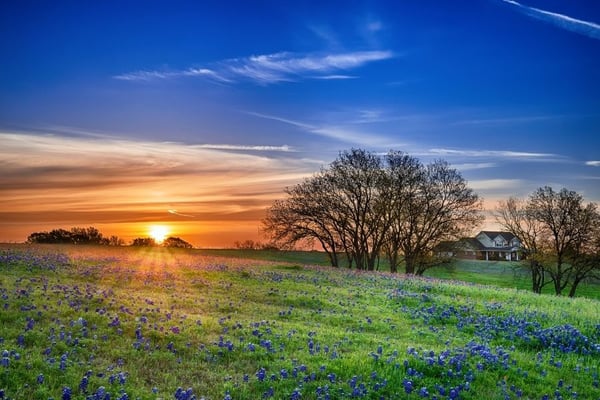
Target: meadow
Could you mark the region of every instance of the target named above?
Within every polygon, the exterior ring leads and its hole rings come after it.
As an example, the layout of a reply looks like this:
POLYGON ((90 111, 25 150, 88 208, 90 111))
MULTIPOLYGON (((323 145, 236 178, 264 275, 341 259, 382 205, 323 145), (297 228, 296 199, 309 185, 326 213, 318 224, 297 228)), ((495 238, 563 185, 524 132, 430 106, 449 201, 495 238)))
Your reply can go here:
MULTIPOLYGON (((423 278, 323 267, 320 253, 288 253, 285 257, 260 253, 147 248, 124 248, 69 246, 0 246, 0 399, 174 399, 178 400, 207 399, 600 399, 600 302, 595 297, 568 298, 533 294, 528 291, 455 280, 469 274, 484 280, 477 264, 438 270, 423 278)), ((504 286, 526 282, 517 272, 500 264, 491 266, 489 279, 512 276, 514 280, 504 286)), ((594 284, 585 289, 594 294, 594 284)))

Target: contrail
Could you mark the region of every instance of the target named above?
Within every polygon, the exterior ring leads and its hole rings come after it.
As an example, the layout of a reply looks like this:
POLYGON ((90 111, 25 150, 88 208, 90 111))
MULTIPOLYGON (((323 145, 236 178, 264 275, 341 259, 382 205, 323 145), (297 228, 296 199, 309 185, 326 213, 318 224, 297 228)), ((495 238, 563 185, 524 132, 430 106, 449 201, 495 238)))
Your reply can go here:
POLYGON ((600 25, 592 22, 581 20, 562 14, 552 12, 524 5, 514 0, 502 0, 502 1, 518 8, 524 14, 537 19, 547 22, 564 29, 596 39, 600 39, 600 25))

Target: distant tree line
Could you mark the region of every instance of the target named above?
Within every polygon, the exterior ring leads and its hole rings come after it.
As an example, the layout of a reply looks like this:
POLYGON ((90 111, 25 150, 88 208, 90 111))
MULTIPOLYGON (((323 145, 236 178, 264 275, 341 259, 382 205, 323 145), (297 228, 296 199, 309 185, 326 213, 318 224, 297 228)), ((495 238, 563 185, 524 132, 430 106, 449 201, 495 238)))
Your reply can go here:
POLYGON ((159 246, 173 248, 194 248, 191 244, 180 238, 176 237, 169 237, 164 240, 160 243, 157 243, 154 238, 147 237, 142 238, 135 238, 130 245, 135 246, 159 246))
POLYGON ((456 240, 468 233, 483 220, 480 198, 468 186, 461 174, 444 161, 440 160, 424 165, 416 158, 402 152, 392 151, 383 156, 360 149, 354 149, 340 153, 338 158, 326 168, 299 184, 285 189, 286 199, 277 201, 268 209, 263 224, 264 230, 280 248, 289 248, 302 244, 318 243, 327 254, 332 266, 340 266, 344 259, 347 267, 373 271, 382 255, 388 259, 392 273, 397 271, 402 262, 406 273, 420 275, 428 268, 441 262, 432 251, 441 241, 456 240))
POLYGON ((495 217, 502 227, 516 235, 521 241, 523 250, 527 257, 526 264, 530 271, 533 291, 540 294, 543 287, 551 284, 557 296, 568 290, 568 295, 573 298, 580 283, 587 280, 600 280, 600 214, 595 203, 585 203, 582 195, 564 188, 558 191, 546 186, 536 190, 526 199, 511 198, 498 204, 495 217))
POLYGON ((233 245, 235 249, 248 250, 279 250, 279 248, 276 244, 271 242, 265 243, 258 241, 256 241, 249 239, 241 241, 234 241, 233 245))
MULTIPOLYGON (((97 229, 93 227, 84 228, 78 227, 74 227, 69 230, 61 229, 54 229, 50 231, 38 232, 31 233, 27 239, 27 243, 50 244, 65 244, 121 246, 125 245, 125 241, 117 236, 104 237, 102 233, 97 229)), ((152 238, 136 238, 131 243, 132 246, 156 246, 182 248, 193 248, 191 244, 180 238, 176 237, 169 237, 159 244, 152 238)))
POLYGON ((102 233, 97 229, 93 227, 84 228, 80 227, 74 227, 69 230, 61 229, 54 229, 48 232, 34 232, 28 236, 27 241, 29 243, 62 244, 79 244, 102 245, 106 245, 119 246, 124 245, 125 242, 117 236, 104 237, 102 233))

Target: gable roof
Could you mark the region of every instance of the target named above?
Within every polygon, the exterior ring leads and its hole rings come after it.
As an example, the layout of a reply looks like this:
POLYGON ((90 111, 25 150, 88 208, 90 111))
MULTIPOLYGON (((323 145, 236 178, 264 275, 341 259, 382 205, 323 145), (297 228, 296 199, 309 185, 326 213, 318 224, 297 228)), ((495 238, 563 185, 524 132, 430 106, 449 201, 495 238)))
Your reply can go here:
POLYGON ((513 234, 509 232, 495 231, 481 231, 480 234, 484 234, 488 236, 492 240, 498 236, 501 236, 505 241, 510 243, 516 236, 513 234))

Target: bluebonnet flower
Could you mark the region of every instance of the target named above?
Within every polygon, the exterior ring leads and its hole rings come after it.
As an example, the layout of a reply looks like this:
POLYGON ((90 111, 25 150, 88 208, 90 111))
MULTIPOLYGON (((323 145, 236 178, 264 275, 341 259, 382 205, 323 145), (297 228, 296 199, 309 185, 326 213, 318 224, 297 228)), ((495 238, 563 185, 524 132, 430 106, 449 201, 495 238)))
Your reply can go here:
POLYGON ((297 387, 292 393, 290 397, 290 400, 300 400, 302 396, 301 397, 301 392, 297 387))
POLYGON ((183 390, 180 386, 176 391, 174 396, 176 400, 195 400, 196 398, 194 394, 193 395, 193 390, 190 388, 186 390, 183 390))
POLYGON ((274 396, 274 388, 272 387, 270 387, 267 391, 263 393, 262 398, 265 399, 269 398, 274 396))
POLYGON ((413 385, 412 381, 409 380, 404 378, 403 383, 404 390, 406 394, 410 394, 413 390, 413 385))
POLYGON ((71 389, 68 387, 63 387, 62 396, 62 400, 71 400, 71 389))
POLYGON ((257 379, 262 382, 265 379, 266 375, 266 371, 262 366, 256 374, 257 379))
POLYGON ((79 390, 84 393, 87 393, 88 382, 88 378, 89 377, 85 376, 81 379, 79 386, 79 390))

